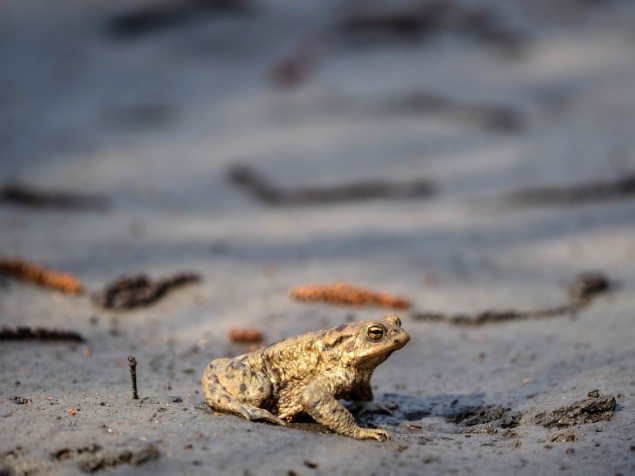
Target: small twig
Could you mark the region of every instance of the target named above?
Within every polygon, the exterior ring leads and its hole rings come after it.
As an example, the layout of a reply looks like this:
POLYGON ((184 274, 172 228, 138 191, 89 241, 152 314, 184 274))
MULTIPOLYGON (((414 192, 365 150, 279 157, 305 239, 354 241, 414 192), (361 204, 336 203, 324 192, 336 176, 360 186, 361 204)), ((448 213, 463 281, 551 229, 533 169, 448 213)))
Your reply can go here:
POLYGON ((631 173, 613 181, 596 181, 565 186, 541 187, 522 189, 504 195, 500 198, 505 202, 517 206, 548 205, 578 205, 595 202, 626 199, 635 195, 635 173, 631 173))
POLYGON ((36 209, 53 209, 65 211, 82 210, 89 210, 102 211, 107 209, 109 204, 107 198, 99 195, 92 195, 61 191, 49 191, 41 190, 20 184, 8 184, 0 188, 0 203, 15 205, 36 209))
POLYGON ((442 312, 422 312, 413 314, 413 318, 420 321, 443 322, 454 325, 471 326, 479 326, 488 324, 521 320, 549 318, 567 315, 573 315, 589 306, 598 295, 603 294, 615 288, 616 283, 600 273, 581 273, 569 287, 568 292, 568 302, 558 306, 526 311, 508 310, 489 310, 471 314, 450 314, 442 312))
POLYGON ((180 273, 165 278, 154 280, 144 275, 124 276, 107 285, 104 290, 93 295, 93 301, 97 304, 107 309, 120 310, 129 310, 149 306, 162 298, 174 289, 190 284, 199 282, 201 279, 199 275, 192 273, 180 273))
POLYGON ((320 205, 379 199, 405 199, 428 198, 436 193, 435 184, 427 180, 421 179, 399 182, 379 180, 345 183, 345 184, 317 187, 284 188, 274 183, 249 166, 241 165, 236 165, 228 170, 227 179, 234 185, 242 189, 261 202, 273 206, 301 206, 320 205))
POLYGON ((135 357, 133 356, 129 356, 128 359, 130 371, 132 385, 133 399, 139 399, 137 391, 137 385, 136 368, 137 362, 135 357))

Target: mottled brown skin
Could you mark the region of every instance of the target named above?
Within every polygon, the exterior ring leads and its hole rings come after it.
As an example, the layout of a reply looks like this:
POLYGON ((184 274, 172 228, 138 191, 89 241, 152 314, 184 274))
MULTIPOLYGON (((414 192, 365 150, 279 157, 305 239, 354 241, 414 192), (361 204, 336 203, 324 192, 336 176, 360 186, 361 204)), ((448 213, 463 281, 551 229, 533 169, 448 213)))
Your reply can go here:
POLYGON ((340 403, 339 399, 361 402, 370 402, 373 398, 370 382, 372 372, 394 352, 402 347, 410 340, 410 336, 402 329, 400 320, 395 314, 388 314, 380 321, 363 321, 342 325, 333 329, 312 332, 280 341, 270 346, 234 359, 224 358, 213 360, 205 369, 201 382, 207 403, 213 410, 238 414, 249 420, 261 420, 276 424, 284 425, 296 415, 305 413, 334 432, 358 439, 390 439, 389 433, 380 429, 369 429, 358 426, 352 414, 340 403))

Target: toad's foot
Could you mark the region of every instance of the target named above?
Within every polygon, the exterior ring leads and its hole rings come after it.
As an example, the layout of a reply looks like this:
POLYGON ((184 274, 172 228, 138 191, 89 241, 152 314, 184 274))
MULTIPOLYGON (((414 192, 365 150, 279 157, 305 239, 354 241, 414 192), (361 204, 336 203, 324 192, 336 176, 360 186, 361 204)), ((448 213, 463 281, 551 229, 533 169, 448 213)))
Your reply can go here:
POLYGON ((257 408, 245 405, 241 405, 238 411, 245 419, 252 421, 264 421, 273 424, 283 426, 287 425, 286 421, 282 419, 277 417, 268 411, 264 409, 257 408))
POLYGON ((361 428, 360 426, 354 434, 353 437, 357 439, 374 439, 380 441, 391 440, 391 436, 387 431, 380 429, 375 429, 361 428))

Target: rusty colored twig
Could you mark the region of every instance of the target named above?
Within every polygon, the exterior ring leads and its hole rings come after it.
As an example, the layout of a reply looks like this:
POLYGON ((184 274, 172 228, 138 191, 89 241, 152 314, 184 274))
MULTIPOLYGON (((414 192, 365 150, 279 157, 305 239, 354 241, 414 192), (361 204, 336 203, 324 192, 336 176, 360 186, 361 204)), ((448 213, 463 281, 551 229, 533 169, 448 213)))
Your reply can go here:
POLYGON ((16 259, 0 258, 0 272, 17 279, 36 285, 68 294, 80 294, 85 290, 77 278, 70 274, 49 269, 44 267, 24 260, 16 259))
POLYGON ((298 286, 290 289, 289 294, 293 299, 308 301, 322 301, 337 304, 357 306, 369 305, 399 309, 406 309, 410 307, 411 303, 407 298, 393 295, 387 293, 375 291, 344 282, 336 282, 331 284, 314 284, 303 286, 298 286))
POLYGON ((230 341, 238 343, 258 343, 263 341, 263 335, 261 331, 256 328, 252 327, 245 328, 230 328, 228 332, 228 337, 230 341))

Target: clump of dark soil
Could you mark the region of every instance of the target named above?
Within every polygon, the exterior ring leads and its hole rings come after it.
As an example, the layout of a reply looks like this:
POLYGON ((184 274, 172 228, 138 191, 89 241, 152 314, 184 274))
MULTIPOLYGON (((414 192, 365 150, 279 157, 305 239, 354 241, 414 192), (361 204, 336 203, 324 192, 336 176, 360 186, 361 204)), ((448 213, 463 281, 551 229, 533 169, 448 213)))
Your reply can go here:
POLYGON ((476 326, 520 320, 539 319, 574 314, 590 305, 596 297, 611 290, 615 286, 607 277, 600 273, 581 273, 569 287, 568 292, 568 302, 562 305, 527 311, 515 310, 487 310, 472 314, 451 314, 440 312, 423 312, 417 313, 412 316, 416 320, 436 322, 443 322, 455 325, 476 326))
POLYGON ((18 396, 17 395, 12 397, 9 400, 16 404, 20 405, 24 405, 32 402, 32 400, 26 397, 18 396))
POLYGON ((579 205, 592 202, 624 199, 635 195, 635 172, 615 181, 598 181, 568 186, 530 188, 509 193, 502 198, 502 200, 513 205, 579 205))
POLYGON ((250 167, 242 165, 236 165, 229 170, 227 176, 231 183, 247 192, 253 197, 261 202, 269 205, 286 206, 315 205, 328 204, 340 202, 359 201, 377 199, 393 199, 428 198, 434 194, 435 188, 432 182, 423 179, 404 182, 391 182, 379 180, 364 182, 359 182, 316 188, 309 187, 292 189, 284 189, 274 184, 250 167))
POLYGON ((581 307, 590 304, 595 297, 610 290, 614 285, 607 277, 600 273, 581 273, 568 289, 569 298, 571 303, 576 304, 581 307))
POLYGON ((4 326, 0 331, 0 341, 24 341, 31 340, 45 342, 83 342, 84 338, 79 334, 75 332, 62 330, 42 328, 20 327, 13 329, 4 326))
POLYGON ((128 310, 150 306, 165 296, 170 292, 178 288, 191 284, 199 282, 201 279, 199 275, 192 273, 180 273, 172 276, 160 279, 154 281, 145 275, 128 276, 124 276, 107 285, 105 289, 101 292, 93 295, 94 302, 103 308, 115 310, 128 310))
POLYGON ((487 423, 496 422, 496 426, 503 428, 513 428, 519 425, 521 416, 519 413, 511 412, 511 409, 498 405, 483 405, 472 407, 466 407, 454 413, 450 414, 445 417, 446 421, 457 424, 460 424, 468 427, 487 423))
POLYGON ((614 396, 604 395, 600 395, 599 392, 590 392, 588 398, 575 402, 569 406, 563 407, 550 411, 536 414, 533 418, 533 422, 546 428, 556 428, 560 429, 570 427, 575 425, 593 423, 604 420, 611 420, 614 414, 616 406, 616 400, 614 396))
POLYGON ((95 210, 99 211, 104 210, 108 207, 108 201, 105 197, 94 195, 83 194, 61 191, 44 191, 18 184, 10 184, 0 188, 0 202, 12 205, 17 205, 37 209, 55 209, 68 211, 75 210, 95 210))

